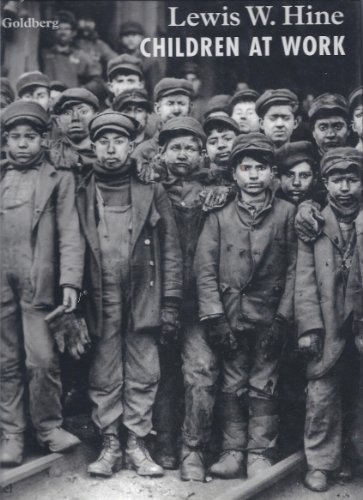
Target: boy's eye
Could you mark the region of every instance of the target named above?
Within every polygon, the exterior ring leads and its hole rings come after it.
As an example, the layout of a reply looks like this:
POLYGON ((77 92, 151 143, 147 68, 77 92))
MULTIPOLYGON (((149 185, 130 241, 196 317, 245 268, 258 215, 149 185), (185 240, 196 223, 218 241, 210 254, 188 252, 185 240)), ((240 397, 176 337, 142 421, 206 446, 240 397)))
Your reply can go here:
POLYGON ((302 173, 301 175, 300 173, 300 178, 305 179, 310 178, 311 176, 311 174, 309 173, 302 173))

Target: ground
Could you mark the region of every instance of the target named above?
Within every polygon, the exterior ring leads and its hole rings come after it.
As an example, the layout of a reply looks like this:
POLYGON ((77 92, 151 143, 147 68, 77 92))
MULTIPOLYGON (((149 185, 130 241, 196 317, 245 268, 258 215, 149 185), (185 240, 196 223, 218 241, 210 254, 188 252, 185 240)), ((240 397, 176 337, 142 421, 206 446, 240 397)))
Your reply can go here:
MULTIPOLYGON (((1 496, 3 500, 152 500, 230 500, 237 498, 230 493, 235 492, 238 487, 243 485, 244 480, 231 480, 227 481, 215 480, 205 483, 188 483, 180 481, 178 471, 168 471, 164 477, 155 479, 139 477, 134 471, 122 470, 111 478, 103 480, 89 477, 86 472, 87 464, 96 458, 99 450, 99 443, 94 438, 93 432, 88 424, 80 423, 83 428, 77 428, 77 434, 82 438, 83 444, 54 464, 50 469, 4 489, 1 496)), ((352 483, 332 485, 331 489, 326 493, 321 494, 310 492, 304 488, 301 481, 302 475, 300 470, 256 497, 259 500, 363 500, 363 476, 362 472, 352 483)))

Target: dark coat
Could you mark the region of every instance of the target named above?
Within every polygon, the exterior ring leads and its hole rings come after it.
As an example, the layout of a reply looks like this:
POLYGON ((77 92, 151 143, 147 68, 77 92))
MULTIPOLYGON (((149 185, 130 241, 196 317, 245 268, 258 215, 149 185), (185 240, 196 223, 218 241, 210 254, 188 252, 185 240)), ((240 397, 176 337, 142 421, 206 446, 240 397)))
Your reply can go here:
MULTIPOLYGON (((314 244, 309 244, 299 241, 296 279, 295 304, 295 311, 299 337, 313 329, 320 329, 325 332, 323 342, 323 354, 320 360, 310 361, 307 367, 307 376, 313 379, 322 377, 333 367, 342 354, 347 339, 342 334, 344 324, 353 311, 358 305, 354 306, 351 297, 352 278, 356 278, 357 267, 351 266, 346 291, 341 270, 343 262, 344 248, 340 229, 336 218, 329 204, 322 212, 325 222, 322 232, 314 244)), ((357 245, 356 250, 360 249, 361 257, 363 250, 363 218, 362 213, 356 222, 357 234, 357 245)), ((358 259, 358 252, 354 254, 358 259)), ((360 295, 356 295, 357 301, 360 295)))
POLYGON ((253 220, 247 210, 241 207, 236 199, 218 211, 210 214, 205 223, 197 248, 195 263, 199 301, 199 315, 202 320, 225 313, 232 329, 242 329, 251 324, 270 326, 276 314, 280 314, 290 322, 293 318, 293 295, 295 276, 296 252, 296 239, 294 229, 295 206, 282 200, 274 199, 253 220))
MULTIPOLYGON (((37 307, 55 307, 58 287, 67 285, 81 290, 83 273, 85 243, 80 231, 79 220, 75 204, 75 182, 73 174, 69 172, 56 170, 50 163, 44 161, 40 167, 35 190, 34 207, 32 218, 32 236, 33 259, 31 273, 33 292, 32 306, 37 307)), ((6 160, 1 166, 1 179, 6 174, 6 160)))
MULTIPOLYGON (((131 282, 131 311, 134 331, 140 331, 159 327, 161 323, 161 302, 163 298, 171 297, 182 298, 182 259, 177 230, 168 198, 162 186, 157 184, 142 184, 135 175, 131 177, 132 223, 131 260, 130 276, 131 282)), ((90 173, 81 183, 77 192, 77 204, 80 216, 81 224, 86 240, 86 257, 84 286, 88 294, 87 303, 89 329, 93 335, 100 336, 102 331, 102 282, 100 249, 96 222, 97 212, 94 174, 90 173)))

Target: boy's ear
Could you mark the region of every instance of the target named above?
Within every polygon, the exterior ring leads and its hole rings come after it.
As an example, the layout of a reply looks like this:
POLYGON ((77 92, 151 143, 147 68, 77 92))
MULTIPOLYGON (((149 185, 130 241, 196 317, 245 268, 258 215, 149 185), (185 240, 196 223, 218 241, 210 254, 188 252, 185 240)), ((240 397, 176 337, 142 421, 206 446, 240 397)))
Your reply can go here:
POLYGON ((294 120, 294 125, 293 129, 295 130, 300 124, 302 120, 301 117, 302 116, 296 116, 294 120))
POLYGON ((263 122, 263 118, 260 117, 259 119, 260 129, 262 131, 264 131, 263 122))
POLYGON ((91 147, 92 151, 95 151, 95 143, 93 142, 91 142, 91 147))
POLYGON ((128 154, 131 155, 135 148, 135 143, 136 142, 133 141, 129 142, 128 150, 128 154))
POLYGON ((324 177, 323 176, 322 180, 325 186, 326 188, 328 183, 328 178, 324 177))
POLYGON ((154 112, 157 113, 158 113, 158 112, 160 108, 160 104, 159 102, 155 102, 154 107, 154 112))

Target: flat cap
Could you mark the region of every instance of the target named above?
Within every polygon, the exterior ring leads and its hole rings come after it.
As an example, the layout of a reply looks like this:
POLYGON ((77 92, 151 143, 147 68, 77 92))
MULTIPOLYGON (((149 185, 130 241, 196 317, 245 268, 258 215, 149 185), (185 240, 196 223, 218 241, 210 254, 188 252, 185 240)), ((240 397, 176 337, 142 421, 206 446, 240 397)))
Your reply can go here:
POLYGON ((355 148, 351 147, 339 147, 330 150, 323 155, 321 162, 321 175, 326 176, 332 171, 337 169, 342 170, 348 169, 350 167, 354 166, 360 169, 361 174, 363 174, 363 152, 359 151, 355 148))
POLYGON ((152 109, 152 104, 148 97, 146 90, 142 89, 130 89, 124 91, 115 98, 112 104, 113 109, 121 112, 124 107, 129 104, 134 104, 139 105, 146 109, 149 113, 152 109))
POLYGON ((200 70, 199 65, 193 62, 189 61, 187 61, 182 65, 179 73, 181 77, 185 77, 188 74, 195 74, 199 79, 200 75, 200 70))
POLYGON ((258 92, 252 89, 245 89, 235 93, 231 98, 230 101, 230 106, 232 107, 236 104, 240 102, 256 102, 260 95, 258 92))
POLYGON ((189 135, 193 135, 197 137, 205 144, 206 138, 205 134, 201 125, 199 121, 192 117, 189 116, 185 117, 176 117, 169 120, 164 124, 160 132, 159 137, 159 145, 162 146, 166 143, 169 138, 184 132, 189 135))
POLYGON ((325 93, 316 97, 313 101, 311 105, 310 109, 308 113, 310 121, 313 121, 322 118, 335 115, 342 116, 348 119, 348 105, 346 99, 340 94, 325 93))
POLYGON ((7 105, 11 103, 15 98, 15 94, 13 89, 11 86, 9 79, 5 77, 0 77, 0 86, 1 100, 2 104, 7 105))
POLYGON ((167 77, 162 79, 155 85, 154 92, 154 100, 155 102, 162 98, 166 96, 178 94, 182 94, 187 96, 193 98, 194 93, 192 84, 188 80, 184 79, 175 78, 167 77))
POLYGON ((276 150, 275 157, 275 162, 277 166, 280 175, 286 172, 293 167, 298 164, 302 162, 306 162, 312 166, 312 169, 315 165, 314 152, 311 142, 307 141, 298 141, 285 144, 280 148, 276 150))
POLYGON ((207 135, 214 128, 226 128, 235 132, 238 134, 240 133, 239 127, 235 120, 230 117, 223 114, 220 115, 216 114, 217 115, 210 116, 206 118, 203 124, 203 129, 207 135))
POLYGON ((71 88, 64 91, 62 93, 59 97, 54 106, 53 112, 56 114, 60 114, 65 108, 74 104, 85 103, 94 107, 96 111, 99 109, 99 102, 97 97, 90 91, 84 88, 78 88, 74 87, 76 88, 71 88))
POLYGON ((230 95, 224 94, 218 94, 211 97, 208 101, 205 109, 204 116, 205 120, 209 115, 216 113, 224 113, 225 115, 229 115, 229 107, 230 95))
POLYGON ((14 126, 20 122, 28 122, 45 131, 47 130, 49 119, 48 115, 44 108, 37 103, 32 101, 17 100, 11 103, 5 108, 2 110, 1 117, 2 126, 3 126, 5 130, 12 126, 14 126))
POLYGON ((362 105, 363 101, 363 86, 361 86, 353 90, 349 96, 348 100, 349 110, 352 114, 354 110, 358 105, 362 105))
POLYGON ((124 72, 137 74, 140 78, 144 79, 144 74, 142 66, 142 61, 138 58, 134 56, 127 54, 122 54, 113 58, 108 62, 107 69, 107 75, 109 80, 118 72, 124 72))
POLYGON ((137 34, 144 35, 144 30, 141 24, 137 22, 133 21, 129 21, 122 24, 121 23, 120 30, 120 36, 123 36, 131 34, 137 34))
POLYGON ((274 145, 272 141, 263 134, 259 132, 253 132, 246 134, 242 134, 236 137, 233 144, 231 153, 230 158, 230 164, 233 166, 238 156, 242 154, 247 155, 250 153, 259 153, 265 155, 267 159, 272 161, 274 156, 274 145))
POLYGON ((54 80, 50 82, 50 90, 57 90, 62 92, 68 88, 68 86, 61 81, 55 80, 54 80))
POLYGON ((77 25, 77 21, 75 15, 70 11, 65 10, 61 10, 57 12, 56 11, 55 17, 58 21, 60 23, 67 23, 71 25, 73 29, 76 29, 77 25))
POLYGON ((295 93, 294 93, 288 89, 271 89, 267 90, 257 99, 256 104, 256 113, 261 117, 263 117, 271 106, 278 105, 290 105, 294 114, 298 108, 298 98, 295 93))
POLYGON ((98 114, 90 121, 89 125, 90 137, 92 141, 96 141, 99 136, 107 131, 114 131, 126 136, 132 140, 135 138, 139 124, 135 119, 125 114, 115 111, 108 110, 98 114))
POLYGON ((16 83, 16 88, 18 96, 21 97, 29 88, 37 86, 45 87, 50 89, 50 81, 48 76, 38 71, 33 71, 31 72, 27 72, 22 74, 18 79, 16 83))

